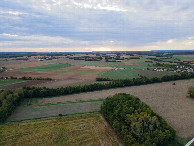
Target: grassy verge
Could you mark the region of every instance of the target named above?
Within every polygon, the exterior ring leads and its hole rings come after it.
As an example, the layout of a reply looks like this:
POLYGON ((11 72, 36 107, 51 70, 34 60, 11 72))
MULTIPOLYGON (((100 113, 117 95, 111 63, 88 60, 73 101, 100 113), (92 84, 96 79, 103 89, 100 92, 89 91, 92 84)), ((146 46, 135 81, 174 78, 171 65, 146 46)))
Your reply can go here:
MULTIPOLYGON (((185 146, 189 141, 193 139, 193 137, 189 138, 182 138, 178 136, 176 136, 174 141, 173 141, 167 146, 185 146)), ((194 143, 193 143, 189 146, 194 146, 194 143)))

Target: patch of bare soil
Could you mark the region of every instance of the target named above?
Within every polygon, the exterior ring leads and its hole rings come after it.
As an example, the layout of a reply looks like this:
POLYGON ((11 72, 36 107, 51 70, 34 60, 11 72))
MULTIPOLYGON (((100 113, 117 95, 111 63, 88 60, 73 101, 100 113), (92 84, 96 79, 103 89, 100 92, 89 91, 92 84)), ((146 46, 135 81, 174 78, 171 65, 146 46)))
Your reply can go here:
POLYGON ((83 71, 99 71, 103 72, 113 69, 112 67, 98 67, 94 66, 80 65, 77 65, 69 67, 65 68, 62 68, 62 70, 68 70, 83 71))
POLYGON ((31 61, 33 60, 25 61, 21 61, 17 60, 19 61, 14 61, 0 62, 0 67, 6 67, 8 69, 14 69, 25 68, 38 66, 47 65, 51 63, 47 63, 38 61, 31 61))
POLYGON ((117 65, 139 65, 135 62, 124 62, 119 64, 117 65))
POLYGON ((48 83, 52 81, 42 80, 32 80, 30 81, 22 82, 9 85, 3 86, 0 87, 0 89, 4 89, 2 90, 7 89, 13 89, 22 88, 24 86, 36 86, 34 85, 38 86, 36 85, 46 84, 44 83, 50 84, 48 83))
POLYGON ((53 80, 49 82, 43 83, 36 85, 36 86, 40 87, 55 88, 65 87, 70 86, 84 84, 91 83, 94 81, 79 79, 68 79, 64 80, 53 80))
POLYGON ((111 95, 113 95, 117 93, 126 93, 137 96, 140 100, 144 102, 150 106, 152 110, 161 116, 177 131, 177 135, 181 137, 186 138, 190 137, 194 135, 194 99, 189 98, 186 96, 188 96, 187 92, 189 87, 194 85, 194 80, 180 80, 182 81, 177 81, 161 83, 156 83, 154 84, 137 86, 121 88, 107 90, 91 92, 84 93, 64 96, 51 98, 46 98, 39 100, 39 104, 52 103, 71 101, 85 100, 94 99, 105 98, 111 95), (172 85, 174 83, 177 85, 172 85))

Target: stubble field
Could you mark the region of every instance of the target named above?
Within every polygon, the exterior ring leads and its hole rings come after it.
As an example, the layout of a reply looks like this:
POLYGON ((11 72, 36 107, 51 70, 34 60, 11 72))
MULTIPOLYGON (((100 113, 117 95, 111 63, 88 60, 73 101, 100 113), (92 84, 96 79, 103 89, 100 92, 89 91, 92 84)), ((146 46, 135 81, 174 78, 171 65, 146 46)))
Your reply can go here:
POLYGON ((27 121, 12 123, 5 124, 0 126, 1 131, 0 136, 0 145, 73 145, 75 144, 80 146, 89 145, 118 145, 115 135, 111 129, 105 124, 101 116, 97 112, 92 114, 77 115, 66 117, 62 117, 50 119, 41 120, 27 121))

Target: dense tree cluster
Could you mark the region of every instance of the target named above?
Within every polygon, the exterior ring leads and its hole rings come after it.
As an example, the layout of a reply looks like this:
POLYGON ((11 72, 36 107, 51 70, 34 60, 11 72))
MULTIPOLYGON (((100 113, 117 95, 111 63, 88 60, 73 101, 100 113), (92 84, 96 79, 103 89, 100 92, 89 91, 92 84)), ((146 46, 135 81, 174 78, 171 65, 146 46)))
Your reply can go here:
POLYGON ((24 98, 24 96, 23 89, 17 89, 15 90, 2 90, 0 93, 0 123, 5 121, 12 113, 15 109, 20 103, 24 98))
POLYGON ((131 95, 123 93, 119 93, 111 97, 106 98, 101 107, 101 112, 104 116, 105 118, 110 124, 122 140, 125 145, 148 145, 146 146, 156 145, 160 146, 165 145, 174 139, 176 134, 175 130, 168 125, 166 121, 165 121, 159 116, 155 113, 153 112, 149 106, 142 102, 137 98, 131 95))
POLYGON ((191 98, 194 98, 194 86, 190 87, 189 86, 188 93, 191 98))

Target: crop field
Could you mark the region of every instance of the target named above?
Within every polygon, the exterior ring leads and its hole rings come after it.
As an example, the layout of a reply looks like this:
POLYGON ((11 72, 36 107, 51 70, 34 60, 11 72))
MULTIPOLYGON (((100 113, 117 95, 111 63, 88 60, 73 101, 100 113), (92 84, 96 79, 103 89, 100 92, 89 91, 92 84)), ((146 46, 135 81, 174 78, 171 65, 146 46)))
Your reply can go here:
POLYGON ((97 61, 88 61, 80 60, 76 60, 65 58, 62 59, 47 61, 47 63, 61 63, 65 64, 66 63, 74 65, 83 65, 92 66, 107 67, 115 67, 115 65, 117 65, 121 62, 113 62, 97 61))
POLYGON ((193 126, 194 116, 193 112, 194 110, 194 99, 188 98, 188 89, 190 86, 194 86, 194 80, 181 80, 179 81, 175 81, 145 85, 129 87, 113 89, 91 92, 69 95, 50 98, 37 99, 35 102, 39 104, 39 106, 32 106, 34 105, 24 106, 19 106, 16 110, 8 120, 15 120, 28 119, 31 117, 35 118, 42 117, 48 115, 68 114, 68 112, 71 114, 76 113, 79 111, 85 111, 89 112, 99 110, 100 105, 102 101, 98 100, 104 98, 117 93, 125 93, 137 96, 140 100, 144 102, 150 106, 152 110, 161 116, 177 131, 177 135, 183 138, 188 138, 194 136, 194 124, 193 126), (62 103, 67 103, 71 101, 75 103, 65 104, 59 104, 62 103), (41 104, 45 106, 40 106, 41 104), (93 102, 90 100, 94 100, 93 102), (175 83, 175 85, 172 84, 175 83))
POLYGON ((36 67, 22 68, 16 70, 25 71, 36 71, 51 72, 57 72, 55 71, 61 69, 59 68, 64 68, 72 66, 73 65, 67 64, 47 64, 49 65, 35 66, 36 67))
POLYGON ((48 72, 52 72, 63 73, 67 73, 82 74, 97 74, 100 72, 96 71, 87 71, 71 70, 66 70, 64 69, 73 66, 70 64, 50 64, 48 65, 38 66, 36 67, 22 68, 16 70, 23 71, 35 71, 48 72))
POLYGON ((100 77, 114 79, 114 80, 121 79, 129 79, 136 78, 138 77, 137 70, 135 69, 126 69, 122 70, 110 70, 104 73, 102 73, 101 72, 100 77))
POLYGON ((51 85, 49 84, 53 81, 43 80, 22 80, 24 81, 13 83, 14 84, 9 84, 2 86, 0 86, 0 89, 13 89, 22 88, 24 86, 38 86, 47 85, 51 85))
POLYGON ((174 75, 179 73, 174 72, 162 71, 158 71, 144 70, 138 70, 138 74, 143 75, 141 76, 145 76, 149 78, 157 77, 160 78, 166 75, 174 75))
POLYGON ((37 61, 18 61, 14 60, 16 61, 11 60, 9 61, 1 61, 0 63, 0 67, 5 67, 9 69, 17 69, 22 68, 35 67, 44 65, 48 65, 49 63, 37 61))
POLYGON ((176 58, 181 60, 182 59, 194 59, 194 55, 174 55, 173 58, 176 58))
POLYGON ((175 63, 180 62, 181 62, 181 61, 175 58, 170 58, 172 59, 161 59, 162 61, 167 62, 177 62, 175 63))
POLYGON ((39 105, 38 100, 27 101, 26 104, 24 104, 17 108, 13 114, 8 118, 8 121, 22 120, 29 119, 44 117, 55 116, 61 114, 65 115, 79 113, 92 112, 101 110, 100 109, 100 105, 101 105, 103 100, 101 99, 97 99, 95 100, 90 100, 74 101, 68 100, 70 101, 63 102, 53 103, 55 104, 45 103, 40 104, 39 105))
POLYGON ((152 66, 152 64, 145 62, 137 62, 137 65, 119 65, 115 66, 119 69, 117 70, 110 70, 106 72, 100 74, 100 77, 114 79, 127 79, 138 78, 138 70, 142 69, 146 70, 148 67, 152 66), (121 68, 123 69, 120 69, 121 68))
POLYGON ((108 126, 104 122, 102 118, 99 113, 92 113, 92 114, 70 115, 72 116, 46 119, 32 120, 20 122, 8 123, 0 126, 1 131, 0 136, 0 145, 80 145, 78 146, 87 145, 118 145, 114 134, 108 126))
POLYGON ((13 79, 8 79, 6 80, 0 80, 0 86, 4 86, 13 84, 17 83, 26 82, 25 80, 13 79))

